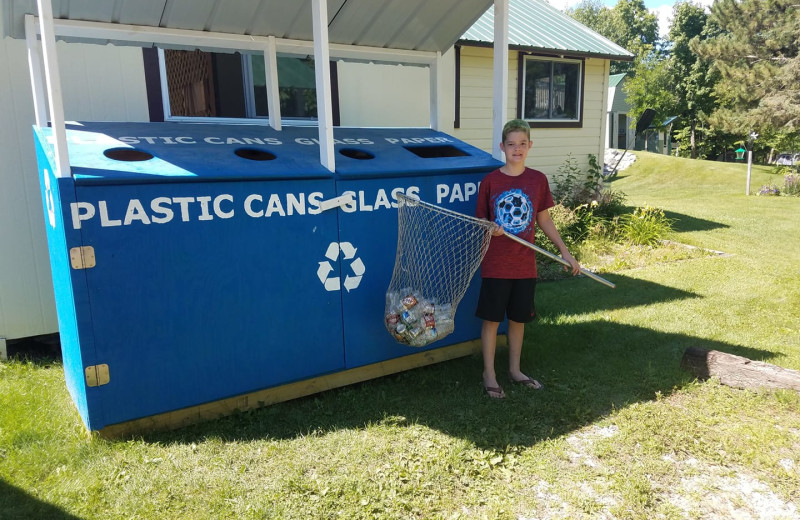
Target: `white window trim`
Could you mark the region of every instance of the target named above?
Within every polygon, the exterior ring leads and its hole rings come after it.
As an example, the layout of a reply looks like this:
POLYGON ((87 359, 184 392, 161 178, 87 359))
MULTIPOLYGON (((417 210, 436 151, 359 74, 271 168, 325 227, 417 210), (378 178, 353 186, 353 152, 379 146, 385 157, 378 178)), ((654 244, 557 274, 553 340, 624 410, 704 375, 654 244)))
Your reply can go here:
MULTIPOLYGON (((252 88, 247 88, 244 94, 247 117, 243 118, 187 116, 179 116, 171 114, 164 49, 158 48, 159 71, 161 88, 161 98, 165 122, 209 124, 242 124, 266 126, 271 126, 271 121, 269 117, 255 115, 255 98, 252 88)), ((319 121, 315 118, 304 118, 282 117, 282 124, 287 126, 304 127, 316 127, 319 121)), ((252 63, 249 57, 256 54, 242 52, 242 56, 249 58, 242 60, 243 80, 252 87, 252 63)))

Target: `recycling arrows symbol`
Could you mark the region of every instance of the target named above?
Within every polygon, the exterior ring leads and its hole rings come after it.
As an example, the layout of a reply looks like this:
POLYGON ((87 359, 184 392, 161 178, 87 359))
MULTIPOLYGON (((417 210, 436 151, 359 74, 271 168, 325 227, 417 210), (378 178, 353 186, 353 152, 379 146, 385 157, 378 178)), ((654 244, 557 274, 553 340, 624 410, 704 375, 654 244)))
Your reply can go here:
POLYGON ((350 260, 349 266, 355 276, 346 275, 343 285, 348 292, 358 287, 365 271, 364 265, 360 258, 356 257, 357 249, 348 242, 333 242, 329 244, 325 256, 328 260, 320 262, 317 274, 327 291, 339 291, 341 287, 340 277, 336 276, 335 277, 329 276, 335 269, 330 262, 336 262, 339 258, 340 252, 343 256, 343 260, 350 260))

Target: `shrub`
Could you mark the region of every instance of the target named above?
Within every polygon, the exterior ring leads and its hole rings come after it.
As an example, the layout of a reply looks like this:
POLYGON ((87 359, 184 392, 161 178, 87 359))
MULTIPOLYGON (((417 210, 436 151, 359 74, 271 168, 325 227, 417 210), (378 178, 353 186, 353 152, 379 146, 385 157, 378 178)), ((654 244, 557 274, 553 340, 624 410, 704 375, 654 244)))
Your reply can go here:
POLYGON ((667 218, 662 210, 658 208, 645 205, 644 207, 637 207, 632 214, 624 215, 620 218, 620 231, 623 237, 632 244, 639 245, 654 245, 672 231, 672 227, 674 220, 667 218))
MULTIPOLYGON (((591 210, 591 206, 585 204, 575 208, 569 208, 562 204, 558 204, 548 210, 558 232, 565 244, 570 249, 586 239, 594 229, 596 219, 591 210)), ((558 255, 558 251, 537 225, 536 230, 536 243, 542 247, 558 255)))
POLYGON ((565 162, 558 169, 558 174, 552 188, 552 195, 557 204, 561 204, 568 207, 572 206, 576 197, 577 186, 576 185, 581 172, 574 157, 569 153, 565 162))
POLYGON ((606 189, 598 193, 593 202, 593 213, 597 218, 610 220, 624 213, 627 209, 624 203, 626 196, 623 192, 610 189, 606 189))
POLYGON ((594 154, 588 154, 589 166, 588 171, 584 171, 577 163, 576 159, 569 153, 564 163, 558 169, 558 173, 552 187, 553 198, 558 203, 570 208, 576 208, 583 204, 587 204, 597 197, 602 188, 602 168, 594 154))
POLYGON ((775 196, 780 195, 780 189, 775 185, 763 185, 756 194, 762 196, 775 196))
POLYGON ((790 174, 785 176, 784 181, 784 187, 782 191, 784 195, 800 197, 800 174, 790 174))
POLYGON ((597 157, 593 154, 588 154, 589 163, 589 167, 584 187, 589 194, 589 195, 593 197, 602 191, 603 169, 603 165, 599 163, 597 157))

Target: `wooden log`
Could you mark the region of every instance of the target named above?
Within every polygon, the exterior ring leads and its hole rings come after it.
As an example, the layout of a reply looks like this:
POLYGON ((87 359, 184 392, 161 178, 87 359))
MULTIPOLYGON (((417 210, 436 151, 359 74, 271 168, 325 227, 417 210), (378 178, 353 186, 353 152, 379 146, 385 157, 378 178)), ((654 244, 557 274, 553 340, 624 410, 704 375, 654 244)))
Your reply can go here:
POLYGON ((681 367, 696 375, 699 379, 718 378, 722 384, 736 388, 747 389, 765 388, 770 389, 790 389, 800 392, 800 371, 788 369, 738 356, 713 350, 709 350, 697 347, 690 347, 685 350, 681 363, 681 367))

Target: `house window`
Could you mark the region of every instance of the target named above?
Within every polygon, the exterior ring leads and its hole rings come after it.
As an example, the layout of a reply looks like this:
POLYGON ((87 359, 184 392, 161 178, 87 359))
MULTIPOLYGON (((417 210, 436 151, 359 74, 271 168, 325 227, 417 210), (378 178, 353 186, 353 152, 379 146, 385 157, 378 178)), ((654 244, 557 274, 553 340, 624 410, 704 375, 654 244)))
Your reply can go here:
MULTIPOLYGON (((175 50, 158 50, 158 69, 160 77, 154 78, 152 73, 146 74, 148 83, 160 81, 161 100, 164 108, 163 119, 177 121, 198 118, 235 119, 265 119, 269 117, 267 102, 264 58, 262 54, 222 53, 175 50)), ((278 71, 279 95, 282 121, 300 123, 307 121, 316 123, 317 113, 315 72, 313 58, 305 58, 279 56, 277 65, 278 71)), ((331 72, 332 77, 334 124, 338 124, 338 107, 336 91, 336 67, 332 62, 331 72)))
MULTIPOLYGON (((313 58, 278 57, 277 61, 280 105, 282 118, 297 119, 316 119, 317 115, 315 74, 313 58)), ((248 87, 247 94, 251 97, 256 117, 268 117, 266 97, 266 86, 265 63, 262 55, 249 55, 245 63, 246 68, 249 62, 249 69, 248 73, 252 79, 252 86, 248 87)))
POLYGON ((520 70, 520 117, 528 121, 545 123, 538 126, 579 126, 581 122, 582 101, 583 65, 582 60, 554 59, 525 55, 521 55, 520 70))

